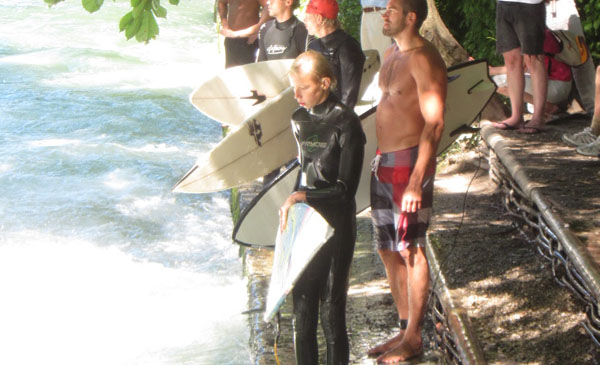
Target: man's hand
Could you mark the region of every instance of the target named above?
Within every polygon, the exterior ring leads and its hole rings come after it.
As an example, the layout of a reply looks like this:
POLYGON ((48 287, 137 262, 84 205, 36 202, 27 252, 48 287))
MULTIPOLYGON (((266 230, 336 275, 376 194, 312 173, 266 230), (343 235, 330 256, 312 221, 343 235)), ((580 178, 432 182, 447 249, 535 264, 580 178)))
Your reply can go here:
POLYGON ((227 38, 235 38, 235 34, 234 31, 233 31, 227 27, 222 27, 220 31, 220 34, 227 38))
POLYGON ((255 33, 253 34, 248 37, 247 44, 253 44, 258 38, 258 33, 255 33))
POLYGON ((421 209, 422 191, 420 184, 416 184, 409 181, 409 183, 404 192, 402 197, 401 212, 414 213, 421 209))

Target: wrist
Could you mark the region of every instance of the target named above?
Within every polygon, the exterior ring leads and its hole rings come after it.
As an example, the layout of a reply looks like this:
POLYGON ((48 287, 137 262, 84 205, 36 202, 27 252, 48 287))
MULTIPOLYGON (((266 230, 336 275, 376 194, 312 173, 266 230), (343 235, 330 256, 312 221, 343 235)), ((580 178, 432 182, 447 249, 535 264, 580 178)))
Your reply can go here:
POLYGON ((306 201, 306 196, 305 192, 294 192, 293 197, 295 203, 302 203, 306 201))

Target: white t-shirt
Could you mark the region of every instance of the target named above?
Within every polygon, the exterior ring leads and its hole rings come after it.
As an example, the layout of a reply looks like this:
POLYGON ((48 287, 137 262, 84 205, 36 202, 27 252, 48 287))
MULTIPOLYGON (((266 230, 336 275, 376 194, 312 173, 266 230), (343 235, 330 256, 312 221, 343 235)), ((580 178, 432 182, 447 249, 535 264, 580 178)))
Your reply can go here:
POLYGON ((500 3, 500 1, 507 2, 515 2, 529 4, 538 4, 543 2, 545 0, 498 0, 500 3))

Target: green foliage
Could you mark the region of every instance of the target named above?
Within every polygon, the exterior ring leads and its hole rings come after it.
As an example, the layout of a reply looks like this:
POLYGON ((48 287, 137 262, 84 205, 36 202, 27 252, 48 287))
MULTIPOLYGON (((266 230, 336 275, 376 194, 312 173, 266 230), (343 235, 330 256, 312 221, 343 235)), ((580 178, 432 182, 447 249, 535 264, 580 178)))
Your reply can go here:
POLYGON ((503 62, 500 56, 496 54, 495 47, 495 18, 496 0, 436 0, 436 5, 440 14, 446 25, 460 44, 464 47, 471 56, 477 59, 484 58, 488 60, 491 64, 499 65, 503 62))
POLYGON ((360 25, 362 12, 362 8, 359 0, 338 0, 339 10, 338 18, 344 30, 357 40, 360 41, 360 25))
POLYGON ((103 3, 103 0, 82 0, 82 5, 88 12, 92 13, 100 9, 103 3))
MULTIPOLYGON (((159 32, 159 27, 155 17, 166 18, 167 14, 167 9, 160 5, 160 0, 130 0, 132 10, 125 14, 119 21, 119 31, 125 33, 125 36, 128 40, 134 37, 139 42, 143 42, 148 43, 151 39, 155 39, 159 32)), ((82 0, 82 5, 84 9, 91 13, 98 11, 102 6, 105 0, 82 0)), ((64 0, 43 0, 51 7, 64 0)), ((168 0, 171 5, 178 5, 179 0, 168 0)))
POLYGON ((580 17, 586 40, 588 46, 591 54, 594 60, 594 64, 598 65, 600 58, 600 0, 577 0, 576 3, 580 17))

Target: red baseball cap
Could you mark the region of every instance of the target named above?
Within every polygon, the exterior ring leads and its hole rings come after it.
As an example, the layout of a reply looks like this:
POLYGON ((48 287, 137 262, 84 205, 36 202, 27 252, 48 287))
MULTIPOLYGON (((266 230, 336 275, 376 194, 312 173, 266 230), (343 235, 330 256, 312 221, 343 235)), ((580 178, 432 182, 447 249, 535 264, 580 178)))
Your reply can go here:
POLYGON ((329 19, 336 19, 338 14, 338 4, 336 0, 311 0, 307 6, 306 11, 307 14, 319 14, 329 19))

